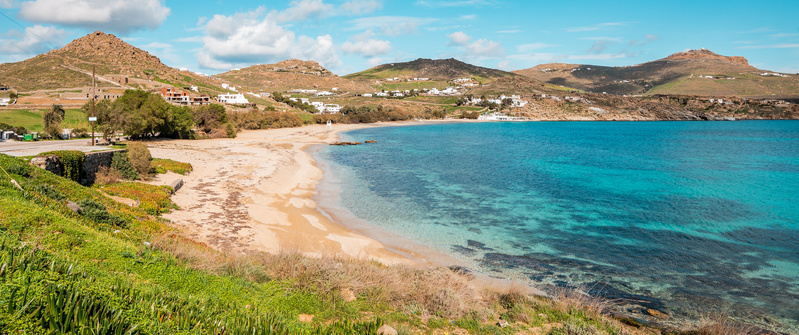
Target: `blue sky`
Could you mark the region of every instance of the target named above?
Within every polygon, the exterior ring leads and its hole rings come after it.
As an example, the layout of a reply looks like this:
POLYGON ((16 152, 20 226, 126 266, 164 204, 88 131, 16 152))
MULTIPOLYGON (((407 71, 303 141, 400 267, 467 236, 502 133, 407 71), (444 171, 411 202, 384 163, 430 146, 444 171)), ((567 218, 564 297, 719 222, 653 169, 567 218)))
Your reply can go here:
POLYGON ((421 0, 392 1, 382 0, 209 1, 117 0, 0 0, 0 62, 19 61, 61 46, 96 30, 114 34, 129 43, 156 55, 167 65, 213 74, 254 64, 267 64, 290 58, 318 61, 333 72, 342 75, 363 70, 379 64, 426 58, 454 58, 474 64, 507 70, 523 69, 544 63, 556 62, 616 66, 632 65, 661 58, 686 49, 706 48, 723 55, 746 57, 753 66, 763 69, 791 73, 799 73, 799 1, 590 1, 559 1, 457 0, 453 1, 421 0))

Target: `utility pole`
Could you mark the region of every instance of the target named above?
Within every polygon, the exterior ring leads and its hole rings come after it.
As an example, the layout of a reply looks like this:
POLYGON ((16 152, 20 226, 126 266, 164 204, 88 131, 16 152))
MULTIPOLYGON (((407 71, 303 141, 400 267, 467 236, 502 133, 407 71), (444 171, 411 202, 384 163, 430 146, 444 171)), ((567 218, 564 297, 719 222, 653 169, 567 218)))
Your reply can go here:
POLYGON ((94 124, 96 120, 95 114, 94 112, 95 102, 95 98, 96 94, 95 91, 95 65, 93 65, 92 78, 92 97, 91 116, 89 120, 91 124, 92 132, 92 146, 95 146, 95 139, 94 124))

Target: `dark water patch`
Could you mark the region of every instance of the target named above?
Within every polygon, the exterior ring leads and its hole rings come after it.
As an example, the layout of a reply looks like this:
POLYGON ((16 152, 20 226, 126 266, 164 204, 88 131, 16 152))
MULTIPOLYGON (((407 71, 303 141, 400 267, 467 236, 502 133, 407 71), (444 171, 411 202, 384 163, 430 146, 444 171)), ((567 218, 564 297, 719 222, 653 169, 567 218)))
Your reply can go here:
POLYGON ((665 304, 660 300, 652 297, 631 293, 617 288, 607 283, 601 282, 589 282, 582 285, 581 286, 589 295, 606 299, 617 305, 637 305, 646 308, 656 309, 663 312, 667 312, 665 304))
POLYGON ((487 248, 485 244, 474 240, 467 240, 467 244, 469 247, 485 251, 491 251, 495 249, 489 247, 488 246, 487 248))
POLYGON ((452 251, 466 256, 468 257, 472 257, 476 254, 476 250, 474 249, 458 245, 452 245, 451 248, 452 251))
POLYGON ((751 246, 759 250, 770 250, 775 253, 779 253, 780 258, 799 262, 799 230, 782 228, 770 228, 746 227, 723 233, 723 236, 735 241, 751 246))

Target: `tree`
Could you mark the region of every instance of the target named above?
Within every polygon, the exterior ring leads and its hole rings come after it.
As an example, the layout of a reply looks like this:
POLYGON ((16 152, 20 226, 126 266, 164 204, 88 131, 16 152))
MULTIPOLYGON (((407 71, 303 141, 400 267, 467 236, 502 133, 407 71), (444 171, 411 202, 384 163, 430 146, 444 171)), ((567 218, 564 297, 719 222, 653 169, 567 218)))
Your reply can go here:
MULTIPOLYGON (((106 138, 120 131, 134 138, 150 137, 160 135, 170 135, 189 136, 191 127, 190 114, 187 110, 177 110, 159 96, 139 89, 140 90, 126 90, 123 95, 113 102, 106 99, 102 100, 95 105, 94 113, 97 118, 96 125, 106 138)), ((81 108, 87 116, 91 116, 91 101, 81 108)))
POLYGON ((208 133, 212 130, 220 127, 227 122, 227 114, 224 106, 217 104, 206 105, 201 106, 194 111, 194 122, 201 131, 208 133))
POLYGON ((65 111, 61 104, 53 104, 49 110, 45 112, 43 119, 44 131, 53 138, 60 138, 62 131, 61 124, 65 116, 65 111))

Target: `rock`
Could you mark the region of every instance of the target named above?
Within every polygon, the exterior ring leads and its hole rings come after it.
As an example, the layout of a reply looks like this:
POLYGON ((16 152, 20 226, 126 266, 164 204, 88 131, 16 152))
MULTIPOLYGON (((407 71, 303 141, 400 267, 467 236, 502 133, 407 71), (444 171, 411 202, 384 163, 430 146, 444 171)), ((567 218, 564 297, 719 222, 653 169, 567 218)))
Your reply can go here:
POLYGON ((184 184, 184 182, 182 178, 180 178, 170 183, 168 186, 172 187, 173 191, 172 192, 173 194, 177 192, 184 184))
POLYGON ((67 208, 78 214, 82 214, 83 210, 82 209, 77 203, 70 201, 68 201, 67 204, 67 208))
POLYGON ((303 314, 299 314, 298 319, 301 322, 312 322, 314 315, 303 314))
POLYGON ((395 329, 388 325, 385 325, 384 323, 384 325, 380 327, 377 331, 377 334, 388 335, 397 335, 398 333, 395 329))
POLYGON ((330 145, 357 145, 364 144, 361 142, 335 142, 330 145))
POLYGON ((504 328, 508 326, 509 324, 506 320, 502 320, 500 319, 497 324, 500 328, 504 328))
POLYGON ((369 140, 365 141, 365 143, 377 143, 377 141, 375 140, 369 140))
POLYGON ((346 302, 351 302, 356 300, 357 298, 355 294, 351 290, 347 288, 343 288, 341 291, 341 295, 343 300, 346 302))
POLYGON ((63 172, 58 157, 54 155, 49 155, 45 156, 39 156, 35 157, 30 160, 30 164, 48 171, 54 174, 59 176, 63 176, 63 172))
POLYGON ((664 313, 654 309, 649 308, 651 309, 646 309, 645 311, 648 315, 661 319, 669 319, 669 316, 664 313))

